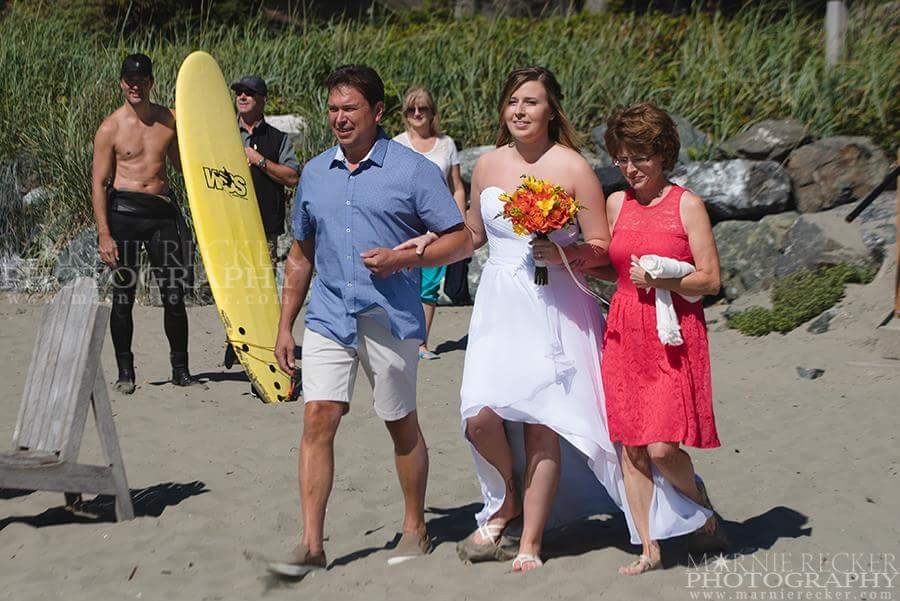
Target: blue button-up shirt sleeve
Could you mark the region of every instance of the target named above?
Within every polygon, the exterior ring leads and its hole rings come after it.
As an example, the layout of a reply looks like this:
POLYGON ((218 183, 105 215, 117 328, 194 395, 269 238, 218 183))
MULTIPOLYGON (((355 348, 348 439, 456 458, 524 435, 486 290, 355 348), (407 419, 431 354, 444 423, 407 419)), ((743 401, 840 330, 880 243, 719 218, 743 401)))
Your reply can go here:
POLYGON ((414 187, 413 194, 416 204, 416 210, 420 218, 429 230, 436 233, 441 233, 463 222, 462 216, 444 180, 439 167, 427 159, 418 161, 415 176, 412 181, 414 187))
POLYGON ((305 168, 296 189, 293 207, 292 224, 293 235, 295 239, 302 241, 315 236, 315 222, 309 212, 309 196, 306 185, 307 179, 305 176, 307 169, 305 168))

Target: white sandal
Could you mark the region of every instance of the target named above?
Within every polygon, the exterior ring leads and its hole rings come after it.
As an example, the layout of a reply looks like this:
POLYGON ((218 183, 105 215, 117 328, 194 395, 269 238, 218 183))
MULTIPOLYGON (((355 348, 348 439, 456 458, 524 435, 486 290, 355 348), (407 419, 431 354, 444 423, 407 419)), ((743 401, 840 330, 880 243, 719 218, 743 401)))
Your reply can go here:
POLYGON ((524 563, 532 562, 536 564, 534 568, 539 568, 543 566, 543 563, 540 558, 536 555, 525 553, 519 553, 513 561, 512 568, 514 572, 525 572, 522 568, 524 563))
POLYGON ((618 571, 620 575, 627 576, 637 576, 661 567, 661 559, 652 559, 651 557, 641 554, 638 559, 635 560, 627 566, 621 566, 618 571), (641 570, 637 572, 629 574, 623 572, 624 569, 637 568, 640 566, 641 570))
POLYGON ((498 543, 501 536, 507 525, 508 524, 496 523, 492 523, 488 522, 478 527, 477 531, 480 535, 483 542, 480 544, 488 544, 495 545, 498 543))

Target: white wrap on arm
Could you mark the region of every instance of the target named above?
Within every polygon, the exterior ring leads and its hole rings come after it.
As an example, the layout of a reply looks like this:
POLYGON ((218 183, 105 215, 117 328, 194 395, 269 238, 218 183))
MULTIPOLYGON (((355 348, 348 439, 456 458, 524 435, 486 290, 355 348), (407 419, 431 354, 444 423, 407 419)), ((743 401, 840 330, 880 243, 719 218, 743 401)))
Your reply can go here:
MULTIPOLYGON (((677 346, 683 344, 678 319, 674 307, 670 290, 655 287, 656 297, 655 305, 656 311, 657 329, 660 341, 665 345, 677 346)), ((651 254, 641 256, 637 264, 654 278, 659 279, 680 278, 696 271, 695 267, 689 263, 666 257, 651 254)), ((680 295, 690 302, 698 302, 702 296, 694 296, 680 295)))

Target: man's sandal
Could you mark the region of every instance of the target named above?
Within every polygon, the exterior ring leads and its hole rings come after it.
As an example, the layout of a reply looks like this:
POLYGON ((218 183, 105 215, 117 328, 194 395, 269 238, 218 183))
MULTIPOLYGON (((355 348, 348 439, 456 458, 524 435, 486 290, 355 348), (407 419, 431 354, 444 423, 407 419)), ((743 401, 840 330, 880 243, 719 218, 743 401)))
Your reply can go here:
POLYGON ((296 579, 302 578, 313 572, 320 570, 324 570, 328 564, 323 550, 315 554, 310 552, 309 547, 304 544, 300 543, 295 548, 289 557, 283 560, 271 561, 268 564, 268 571, 278 576, 296 579))
POLYGON ((619 574, 631 576, 639 575, 657 569, 661 567, 661 559, 654 559, 648 556, 641 554, 638 559, 635 560, 627 566, 623 566, 619 568, 619 574), (629 571, 637 568, 640 568, 636 571, 629 571))
POLYGON ((515 572, 525 572, 530 570, 523 569, 525 563, 534 563, 535 565, 533 569, 539 568, 543 566, 543 563, 540 558, 536 555, 524 553, 519 553, 513 561, 512 566, 512 570, 515 572))

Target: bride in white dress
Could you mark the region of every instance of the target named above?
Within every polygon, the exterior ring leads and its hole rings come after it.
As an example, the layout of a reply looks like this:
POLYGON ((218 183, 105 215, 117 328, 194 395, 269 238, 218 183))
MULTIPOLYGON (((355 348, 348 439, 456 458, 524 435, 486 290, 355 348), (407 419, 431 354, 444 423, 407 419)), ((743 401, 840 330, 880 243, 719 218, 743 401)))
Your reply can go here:
MULTIPOLYGON (((523 173, 560 185, 582 205, 577 225, 551 234, 550 239, 564 248, 568 261, 582 266, 607 264, 606 250, 610 239, 601 185, 587 162, 575 149, 573 131, 560 105, 561 89, 553 74, 544 68, 533 67, 513 71, 508 78, 499 104, 501 126, 496 149, 480 157, 473 172, 467 223, 477 249, 487 242, 490 254, 482 272, 470 324, 461 391, 461 416, 464 435, 470 443, 485 505, 476 517, 479 528, 460 544, 460 555, 474 561, 505 558, 500 546, 501 536, 511 521, 522 516, 522 532, 512 570, 522 572, 541 567, 541 539, 546 528, 594 515, 627 508, 619 459, 607 432, 600 362, 603 321, 596 301, 578 288, 553 243, 516 235, 503 215, 499 194, 515 190, 523 173), (534 257, 548 264, 549 285, 534 285, 534 257), (579 228, 586 242, 579 243, 579 228)), ((704 524, 709 514, 657 477, 651 515, 651 535, 655 540, 692 532, 704 524)), ((626 510, 632 543, 641 543, 626 510)))

